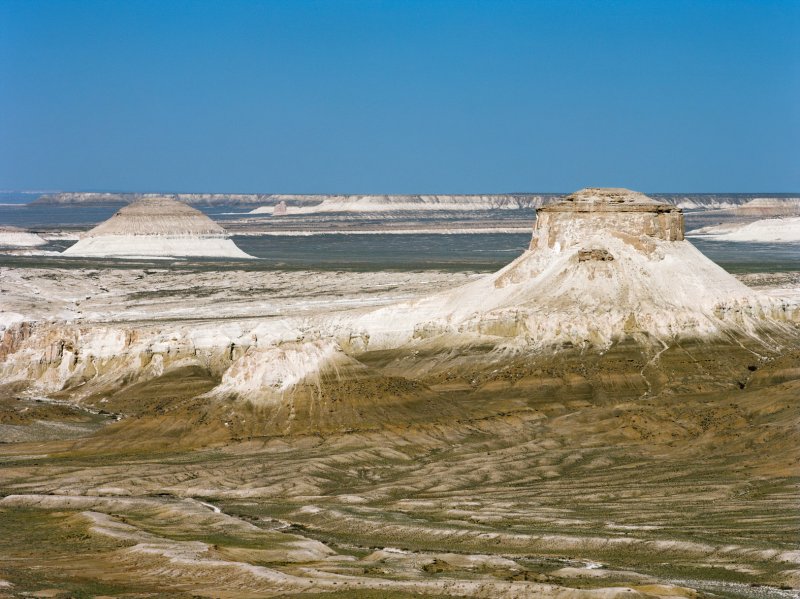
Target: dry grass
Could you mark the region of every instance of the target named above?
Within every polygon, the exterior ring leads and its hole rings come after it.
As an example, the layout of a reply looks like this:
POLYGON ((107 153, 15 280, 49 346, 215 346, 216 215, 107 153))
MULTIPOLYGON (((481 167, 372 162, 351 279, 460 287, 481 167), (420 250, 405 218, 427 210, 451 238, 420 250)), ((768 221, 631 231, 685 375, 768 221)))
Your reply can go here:
POLYGON ((4 495, 32 494, 46 497, 0 501, 4 541, 0 574, 19 590, 39 590, 47 583, 71 593, 147 596, 149 589, 207 596, 282 596, 288 594, 365 597, 460 596, 495 597, 555 596, 562 588, 596 590, 610 597, 619 586, 633 589, 624 596, 693 595, 673 585, 729 597, 789 596, 778 587, 799 585, 796 514, 800 380, 796 375, 798 353, 788 350, 761 356, 740 345, 683 344, 658 356, 625 344, 601 356, 573 351, 493 365, 484 347, 455 353, 434 362, 422 351, 415 358, 387 353, 365 356, 366 371, 343 379, 329 378, 290 397, 291 411, 198 398, 215 380, 200 369, 176 370, 150 382, 109 393, 103 404, 129 416, 83 440, 0 446, 0 491, 4 495), (86 510, 104 514, 135 541, 110 537, 88 525, 86 510), (397 377, 399 363, 418 374, 414 381, 397 377), (133 542, 156 546, 152 553, 131 550, 133 542), (506 565, 487 565, 483 556, 511 560, 506 565), (220 515, 188 498, 209 502, 223 510, 220 515), (585 569, 587 562, 603 563, 601 571, 585 569), (373 554, 386 546, 403 552, 373 554))

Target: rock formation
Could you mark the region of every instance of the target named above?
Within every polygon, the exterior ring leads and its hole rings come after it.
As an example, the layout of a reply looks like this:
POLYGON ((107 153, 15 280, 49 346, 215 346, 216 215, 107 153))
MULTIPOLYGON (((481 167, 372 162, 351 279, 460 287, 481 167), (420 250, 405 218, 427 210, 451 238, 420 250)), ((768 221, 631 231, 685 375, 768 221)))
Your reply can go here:
MULTIPOLYGON (((543 204, 546 198, 540 195, 516 194, 497 194, 495 195, 344 195, 322 196, 272 196, 281 201, 292 200, 299 204, 291 210, 295 214, 339 213, 355 212, 360 213, 382 212, 415 212, 497 210, 515 210, 535 208, 543 204)), ((274 213, 272 206, 262 206, 251 211, 252 214, 274 213)))
POLYGON ((691 237, 700 237, 720 241, 731 241, 765 243, 800 243, 800 217, 786 217, 784 218, 776 218, 762 219, 752 222, 739 222, 703 227, 687 233, 691 237))
POLYGON ((62 252, 70 256, 127 258, 152 257, 202 257, 253 258, 236 246, 224 229, 201 212, 178 201, 165 197, 147 197, 122 208, 109 219, 84 234, 76 244, 62 252))
POLYGON ((683 215, 681 210, 670 204, 657 202, 643 194, 623 189, 593 189, 581 190, 568 196, 561 201, 540 208, 537 213, 536 231, 547 231, 547 236, 535 235, 530 249, 554 248, 555 244, 574 245, 603 230, 614 236, 624 236, 628 239, 643 237, 658 239, 665 241, 683 241, 683 215))
POLYGON ((288 214, 287 206, 286 202, 282 200, 279 204, 274 207, 272 214, 274 216, 282 216, 288 214))

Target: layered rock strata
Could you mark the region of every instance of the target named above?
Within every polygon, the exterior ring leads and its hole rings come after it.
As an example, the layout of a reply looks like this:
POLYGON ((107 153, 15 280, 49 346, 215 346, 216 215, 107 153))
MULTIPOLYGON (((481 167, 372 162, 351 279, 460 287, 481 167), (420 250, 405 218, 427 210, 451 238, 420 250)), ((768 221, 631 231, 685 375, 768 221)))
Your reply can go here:
POLYGON ((235 245, 224 229, 198 210, 167 197, 152 197, 137 201, 121 209, 110 218, 84 234, 76 244, 66 249, 63 253, 69 256, 124 258, 155 257, 201 257, 252 258, 235 245))
POLYGON ((594 235, 600 230, 604 230, 615 236, 628 238, 645 237, 669 241, 683 241, 684 220, 682 210, 672 205, 655 201, 643 194, 623 189, 602 189, 594 188, 579 191, 568 196, 561 201, 540 208, 537 213, 536 231, 541 234, 534 235, 530 250, 546 247, 553 248, 557 242, 560 246, 579 244, 589 236, 594 235), (541 235, 546 230, 547 236, 541 235))

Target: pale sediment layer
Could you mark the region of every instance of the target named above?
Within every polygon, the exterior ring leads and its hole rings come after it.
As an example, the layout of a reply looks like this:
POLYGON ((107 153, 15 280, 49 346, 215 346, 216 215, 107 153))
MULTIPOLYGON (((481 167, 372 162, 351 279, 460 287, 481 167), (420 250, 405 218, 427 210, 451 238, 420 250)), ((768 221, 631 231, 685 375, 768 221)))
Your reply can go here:
POLYGON ((796 216, 800 215, 800 198, 795 197, 793 198, 755 198, 741 205, 736 206, 729 209, 731 213, 741 216, 759 217, 782 216, 796 216))
POLYGON ((800 217, 786 217, 784 218, 761 219, 754 222, 732 223, 703 227, 689 232, 687 236, 707 238, 711 240, 768 243, 800 243, 800 217))
MULTIPOLYGON (((467 205, 480 204, 477 198, 506 198, 511 202, 519 202, 520 207, 529 207, 558 198, 562 194, 540 193, 509 193, 464 195, 460 194, 419 194, 397 195, 375 194, 243 194, 175 193, 168 196, 190 205, 226 205, 246 207, 258 206, 268 213, 272 207, 286 201, 289 207, 319 205, 328 200, 347 202, 364 198, 374 198, 374 203, 396 202, 404 204, 423 203, 431 199, 442 203, 453 197, 455 202, 467 205)), ((676 194, 662 193, 657 196, 683 209, 702 211, 719 211, 743 208, 745 212, 762 210, 787 212, 800 210, 800 197, 755 197, 745 194, 676 194)), ((62 192, 42 195, 36 200, 37 204, 65 205, 131 203, 144 198, 160 197, 164 194, 89 192, 62 192)))
POLYGON ((224 229, 198 210, 178 201, 164 197, 154 197, 141 200, 122 208, 110 218, 87 232, 81 237, 86 238, 114 235, 186 235, 209 236, 225 236, 224 229))
POLYGON ((134 235, 115 234, 88 237, 80 240, 74 245, 64 251, 63 255, 86 257, 135 259, 140 258, 164 258, 181 257, 250 259, 254 258, 242 250, 230 239, 222 237, 177 236, 165 234, 134 235))
POLYGON ((229 265, 217 268, 206 265, 200 269, 150 268, 122 268, 106 263, 99 267, 77 269, 0 267, 0 329, 4 328, 3 314, 16 313, 19 320, 101 326, 107 323, 131 323, 132 327, 157 320, 167 327, 186 321, 263 321, 268 319, 318 315, 358 308, 363 309, 396 303, 458 286, 483 276, 473 272, 429 271, 423 272, 390 271, 368 272, 348 272, 346 277, 335 271, 318 271, 238 270, 229 265))
POLYGON ((250 214, 308 214, 348 212, 361 213, 376 213, 416 211, 424 212, 445 211, 500 210, 514 210, 540 207, 546 200, 544 196, 518 195, 359 195, 319 196, 319 203, 308 205, 303 202, 288 206, 286 202, 305 200, 304 196, 276 196, 272 198, 279 201, 280 210, 272 206, 263 206, 252 210, 250 214))

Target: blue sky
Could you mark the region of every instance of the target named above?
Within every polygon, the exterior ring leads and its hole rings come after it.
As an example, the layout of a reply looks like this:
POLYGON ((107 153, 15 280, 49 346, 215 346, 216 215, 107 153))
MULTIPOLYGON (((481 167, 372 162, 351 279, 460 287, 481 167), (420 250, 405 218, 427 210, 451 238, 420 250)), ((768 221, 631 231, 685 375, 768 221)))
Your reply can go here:
POLYGON ((647 191, 800 191, 800 1, 661 1, 547 2, 399 0, 394 1, 162 2, 49 2, 0 0, 0 189, 31 189, 230 192, 457 193, 572 190, 585 186, 624 186, 647 191))

